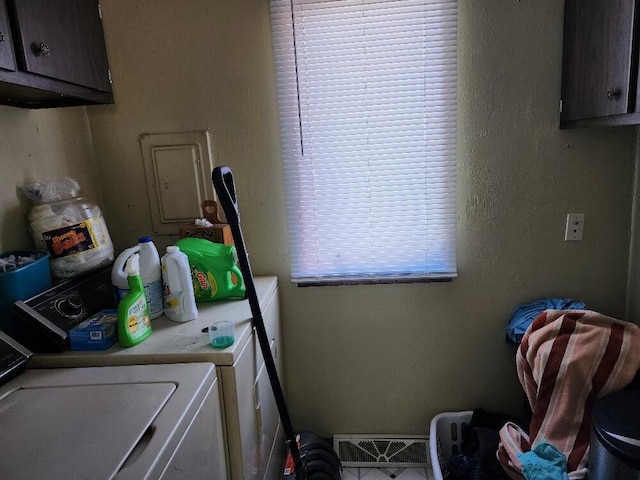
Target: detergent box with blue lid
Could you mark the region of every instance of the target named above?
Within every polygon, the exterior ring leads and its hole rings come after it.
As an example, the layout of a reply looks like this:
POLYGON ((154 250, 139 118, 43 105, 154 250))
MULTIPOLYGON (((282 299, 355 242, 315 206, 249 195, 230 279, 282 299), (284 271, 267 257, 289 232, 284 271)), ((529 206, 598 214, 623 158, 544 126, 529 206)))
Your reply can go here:
POLYGON ((118 340, 117 333, 117 311, 114 309, 105 309, 85 320, 69 331, 70 346, 72 350, 106 350, 118 340))

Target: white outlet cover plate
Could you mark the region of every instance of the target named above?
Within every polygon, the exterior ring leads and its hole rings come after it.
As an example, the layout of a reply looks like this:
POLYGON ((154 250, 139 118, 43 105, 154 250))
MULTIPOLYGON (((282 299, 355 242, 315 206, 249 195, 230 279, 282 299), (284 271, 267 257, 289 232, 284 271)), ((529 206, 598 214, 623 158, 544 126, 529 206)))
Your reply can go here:
POLYGON ((569 213, 567 215, 565 233, 565 241, 580 241, 583 239, 585 218, 585 214, 582 213, 578 214, 569 213))

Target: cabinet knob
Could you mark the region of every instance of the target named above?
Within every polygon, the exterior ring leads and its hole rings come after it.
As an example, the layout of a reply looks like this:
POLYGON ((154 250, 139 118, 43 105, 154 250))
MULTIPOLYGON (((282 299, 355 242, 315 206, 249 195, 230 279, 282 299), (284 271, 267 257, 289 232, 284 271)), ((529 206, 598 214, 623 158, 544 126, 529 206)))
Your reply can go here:
POLYGON ((616 89, 609 89, 608 91, 607 89, 606 95, 608 100, 611 101, 615 99, 620 96, 620 90, 616 89))
POLYGON ((40 52, 43 56, 47 56, 50 54, 50 50, 48 45, 47 44, 42 42, 39 46, 40 50, 40 52))
POLYGON ((50 48, 49 47, 46 43, 42 42, 39 44, 35 44, 35 43, 31 45, 32 50, 35 55, 49 56, 50 52, 50 48))

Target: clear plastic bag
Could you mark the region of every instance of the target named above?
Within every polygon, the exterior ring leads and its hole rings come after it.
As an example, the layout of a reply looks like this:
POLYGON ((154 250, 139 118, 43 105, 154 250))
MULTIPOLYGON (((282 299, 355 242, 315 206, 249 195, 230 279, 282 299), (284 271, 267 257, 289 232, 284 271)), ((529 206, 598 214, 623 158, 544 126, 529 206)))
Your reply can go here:
POLYGON ((36 204, 48 203, 79 196, 80 190, 79 183, 74 179, 67 176, 62 179, 47 183, 39 183, 39 182, 27 184, 23 186, 23 193, 36 204))

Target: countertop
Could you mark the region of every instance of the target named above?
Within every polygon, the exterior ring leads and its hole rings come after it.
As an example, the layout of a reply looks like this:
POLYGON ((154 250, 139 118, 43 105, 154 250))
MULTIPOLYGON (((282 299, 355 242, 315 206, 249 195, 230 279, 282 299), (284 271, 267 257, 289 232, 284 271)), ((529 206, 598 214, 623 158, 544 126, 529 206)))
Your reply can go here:
MULTIPOLYGON (((184 323, 169 321, 164 315, 152 320, 152 334, 140 344, 127 348, 120 347, 117 343, 108 349, 101 351, 78 351, 66 350, 60 353, 37 353, 30 360, 28 368, 51 368, 132 365, 139 364, 201 362, 211 362, 218 366, 233 365, 251 334, 252 328, 252 318, 248 300, 226 300, 198 303, 198 317, 194 320, 184 323), (235 325, 235 339, 234 344, 224 349, 215 349, 210 345, 208 333, 203 333, 202 329, 220 320, 231 320, 235 325)), ((274 275, 254 278, 255 285, 261 309, 263 313, 277 291, 277 279, 274 275)))

